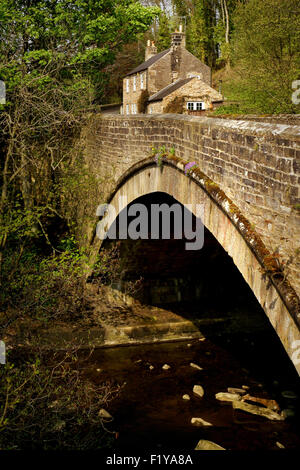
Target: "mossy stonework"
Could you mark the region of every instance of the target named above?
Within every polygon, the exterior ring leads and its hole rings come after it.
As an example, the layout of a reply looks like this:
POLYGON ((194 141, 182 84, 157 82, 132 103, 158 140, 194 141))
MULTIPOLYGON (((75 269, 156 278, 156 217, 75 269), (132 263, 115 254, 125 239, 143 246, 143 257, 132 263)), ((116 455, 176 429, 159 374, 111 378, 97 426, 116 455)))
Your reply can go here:
MULTIPOLYGON (((116 169, 115 180, 107 193, 107 200, 116 207, 118 213, 119 196, 126 196, 128 204, 143 195, 158 191, 165 192, 184 204, 204 204, 204 224, 228 253, 258 299, 299 373, 300 369, 295 347, 300 339, 299 327, 300 323, 299 300, 300 283, 299 266, 300 214, 292 208, 299 203, 300 134, 297 126, 169 115, 159 116, 109 117, 95 116, 85 132, 86 145, 85 156, 91 170, 100 176, 112 164, 116 169), (152 147, 174 147, 175 153, 164 155, 162 168, 158 167, 152 154, 148 159, 152 147), (185 175, 185 164, 194 160, 197 165, 185 175), (284 261, 288 261, 288 267, 284 268, 284 261)), ((94 251, 99 250, 100 240, 94 238, 94 251)))

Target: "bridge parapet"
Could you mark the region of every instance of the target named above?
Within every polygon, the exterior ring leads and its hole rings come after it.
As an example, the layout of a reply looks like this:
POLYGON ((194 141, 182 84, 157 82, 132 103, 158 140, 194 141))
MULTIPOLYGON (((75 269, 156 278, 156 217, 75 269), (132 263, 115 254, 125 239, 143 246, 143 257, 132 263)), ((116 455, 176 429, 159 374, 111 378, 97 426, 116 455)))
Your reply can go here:
POLYGON ((85 158, 92 171, 101 178, 112 170, 113 178, 106 186, 107 195, 113 187, 117 179, 135 163, 150 155, 151 148, 165 146, 168 150, 173 147, 177 156, 188 161, 195 161, 201 170, 216 183, 236 205, 253 226, 271 252, 277 252, 281 260, 287 263, 286 271, 288 279, 299 295, 300 290, 300 126, 240 120, 229 120, 178 115, 137 115, 128 117, 124 116, 93 115, 83 134, 85 141, 85 158))

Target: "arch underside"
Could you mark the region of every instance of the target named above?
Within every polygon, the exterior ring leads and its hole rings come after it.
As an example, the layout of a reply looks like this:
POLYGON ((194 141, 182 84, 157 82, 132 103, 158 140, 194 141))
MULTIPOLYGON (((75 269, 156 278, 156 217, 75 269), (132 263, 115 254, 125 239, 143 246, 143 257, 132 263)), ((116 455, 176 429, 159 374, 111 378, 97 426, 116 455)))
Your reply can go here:
MULTIPOLYGON (((164 164, 161 168, 147 158, 148 163, 139 166, 137 165, 130 169, 117 185, 116 189, 109 199, 109 203, 115 207, 116 214, 120 213, 125 207, 139 197, 155 192, 163 192, 168 194, 184 205, 192 204, 194 215, 196 204, 202 204, 204 209, 203 220, 204 225, 214 236, 231 258, 259 302, 280 339, 286 351, 300 376, 300 354, 296 352, 300 345, 300 331, 298 326, 287 306, 288 304, 279 292, 269 276, 265 274, 262 265, 246 240, 232 221, 220 206, 193 177, 184 175, 184 165, 164 164)), ((96 243, 99 250, 102 241, 98 240, 96 243)), ((115 221, 108 220, 108 227, 115 221)))

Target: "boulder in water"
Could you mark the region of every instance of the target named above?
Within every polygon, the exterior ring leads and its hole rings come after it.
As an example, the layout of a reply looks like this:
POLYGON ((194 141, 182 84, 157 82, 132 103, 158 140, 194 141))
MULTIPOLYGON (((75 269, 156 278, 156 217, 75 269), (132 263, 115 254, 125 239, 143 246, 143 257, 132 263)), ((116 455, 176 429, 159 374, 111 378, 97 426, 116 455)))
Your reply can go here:
POLYGON ((215 396, 217 400, 227 402, 232 402, 241 400, 241 396, 240 395, 236 393, 220 392, 215 395, 215 396))
POLYGON ((205 440, 200 440, 195 448, 195 450, 226 450, 226 449, 215 443, 211 441, 205 440))
POLYGON ((191 424, 197 426, 212 426, 212 423, 208 422, 203 419, 199 417, 193 417, 191 420, 191 424))
POLYGON ((204 390, 202 386, 200 385, 194 385, 193 390, 193 392, 197 397, 198 395, 201 399, 204 395, 204 390))

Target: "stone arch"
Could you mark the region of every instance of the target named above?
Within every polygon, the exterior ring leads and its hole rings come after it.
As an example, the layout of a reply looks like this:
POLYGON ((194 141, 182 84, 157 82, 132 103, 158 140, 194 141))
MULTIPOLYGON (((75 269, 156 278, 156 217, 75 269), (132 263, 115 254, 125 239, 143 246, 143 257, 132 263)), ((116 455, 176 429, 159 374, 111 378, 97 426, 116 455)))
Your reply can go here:
MULTIPOLYGON (((204 204, 204 225, 210 231, 232 259, 241 274, 250 287, 280 339, 295 368, 300 376, 300 327, 299 298, 287 280, 277 258, 269 252, 249 222, 241 213, 238 208, 215 183, 195 166, 185 174, 185 168, 186 162, 174 156, 162 156, 159 167, 153 157, 146 158, 132 166, 118 181, 114 190, 110 195, 107 202, 114 206, 117 214, 133 201, 141 196, 159 191, 167 193, 183 204, 204 204)), ((98 252, 102 243, 95 235, 93 241, 93 253, 98 252)), ((108 229, 115 220, 108 220, 108 229)))

